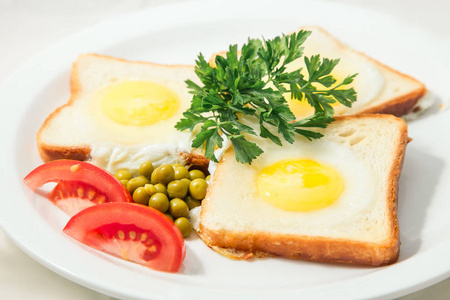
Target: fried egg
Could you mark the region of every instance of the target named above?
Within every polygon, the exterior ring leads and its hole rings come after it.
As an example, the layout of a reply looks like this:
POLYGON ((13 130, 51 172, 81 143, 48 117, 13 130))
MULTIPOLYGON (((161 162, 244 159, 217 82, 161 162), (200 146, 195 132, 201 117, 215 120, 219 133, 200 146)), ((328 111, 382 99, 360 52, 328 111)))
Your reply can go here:
POLYGON ((370 168, 349 148, 335 141, 324 139, 309 141, 301 137, 296 137, 294 144, 286 144, 281 147, 264 142, 261 144, 265 153, 248 168, 252 179, 249 185, 253 195, 253 200, 266 209, 297 213, 315 223, 328 222, 328 218, 341 218, 342 222, 347 216, 356 215, 368 207, 373 199, 373 175, 370 168))
MULTIPOLYGON (((255 137, 247 137, 256 142, 265 152, 249 165, 236 162, 232 147, 225 150, 219 164, 211 164, 210 169, 213 173, 210 191, 207 196, 215 199, 211 214, 217 211, 241 222, 243 227, 252 227, 261 223, 261 216, 270 216, 272 223, 280 224, 280 231, 291 228, 292 222, 301 224, 302 228, 313 235, 320 232, 322 234, 327 230, 336 230, 368 214, 375 204, 375 192, 377 185, 372 168, 350 148, 344 138, 330 139, 323 138, 318 140, 310 141, 301 136, 296 136, 293 144, 285 143, 281 148, 268 140, 255 137), (237 200, 240 204, 232 204, 237 200), (240 208, 235 210, 236 205, 240 208)), ((192 214, 193 220, 198 220, 198 212, 192 214)))
POLYGON ((158 80, 139 80, 127 79, 101 87, 89 95, 84 107, 86 112, 90 112, 98 127, 96 141, 108 140, 113 143, 125 145, 132 145, 147 142, 156 141, 162 144, 172 142, 178 131, 173 127, 182 117, 182 113, 189 108, 191 99, 185 90, 184 80, 173 78, 172 82, 168 81, 163 83, 158 80))
POLYGON ((134 80, 128 79, 107 86, 101 87, 91 95, 92 99, 88 105, 88 109, 94 113, 96 121, 103 135, 92 146, 91 156, 94 163, 100 165, 113 172, 125 168, 135 172, 144 161, 151 161, 158 165, 165 163, 179 162, 178 153, 192 151, 190 144, 193 137, 192 133, 182 132, 177 131, 174 126, 182 117, 182 113, 190 106, 190 98, 185 90, 184 81, 173 80, 162 83, 155 80, 134 80), (105 137, 109 138, 107 143, 98 142, 105 137))
POLYGON ((147 160, 156 164, 181 162, 180 153, 192 153, 191 142, 196 132, 179 132, 174 126, 183 117, 182 113, 190 107, 191 99, 185 80, 196 80, 194 66, 171 66, 129 61, 105 56, 88 54, 80 56, 74 65, 72 72, 72 94, 70 102, 56 111, 48 118, 39 134, 39 143, 65 149, 77 149, 81 147, 89 147, 91 162, 112 172, 125 167, 132 172, 137 172, 139 165, 147 160))
POLYGON ((259 197, 273 206, 289 211, 308 211, 322 208, 330 205, 336 201, 342 193, 345 186, 344 181, 340 173, 332 166, 315 160, 303 158, 291 158, 278 161, 262 169, 259 173, 256 180, 257 189, 259 197))

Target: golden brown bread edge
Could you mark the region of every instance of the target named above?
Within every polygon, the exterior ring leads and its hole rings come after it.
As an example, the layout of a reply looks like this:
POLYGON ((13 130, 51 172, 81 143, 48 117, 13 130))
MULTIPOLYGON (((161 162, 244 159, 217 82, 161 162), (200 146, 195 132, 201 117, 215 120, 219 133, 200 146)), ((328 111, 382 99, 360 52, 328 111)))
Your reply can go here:
MULTIPOLYGON (((42 141, 41 135, 53 118, 64 108, 71 105, 77 98, 82 89, 79 77, 79 69, 78 60, 72 64, 72 69, 70 79, 70 83, 71 95, 68 102, 60 107, 59 107, 48 116, 37 133, 37 145, 40 156, 44 162, 46 162, 61 159, 69 159, 85 161, 90 159, 91 147, 89 144, 82 144, 74 146, 64 146, 47 144, 42 141)), ((203 155, 195 153, 180 153, 180 155, 187 165, 193 165, 202 170, 206 171, 209 161, 203 155)), ((125 59, 96 54, 84 54, 79 57, 84 55, 110 59, 123 62, 135 64, 144 64, 152 66, 179 67, 182 65, 173 65, 157 64, 149 62, 137 61, 130 61, 125 59)))
POLYGON ((371 60, 375 63, 382 66, 399 75, 410 79, 420 84, 420 87, 408 93, 394 98, 388 101, 372 107, 370 107, 357 113, 360 114, 389 114, 393 115, 397 117, 401 117, 410 113, 417 112, 421 109, 416 106, 421 98, 425 96, 427 89, 423 83, 408 75, 404 74, 385 65, 367 56, 363 53, 357 52, 371 60))
MULTIPOLYGON (((204 227, 201 222, 197 233, 206 245, 218 252, 230 258, 237 259, 248 259, 254 257, 277 256, 312 261, 330 263, 337 263, 372 266, 379 266, 391 264, 398 260, 400 248, 399 231, 397 213, 398 183, 403 163, 406 146, 409 141, 406 123, 402 120, 400 130, 400 140, 395 153, 394 163, 389 175, 389 184, 388 188, 389 194, 387 201, 389 210, 388 221, 391 229, 389 238, 383 243, 373 243, 315 236, 302 236, 287 234, 278 234, 263 232, 257 232, 249 233, 236 231, 218 232, 204 227)), ((345 116, 335 117, 336 121, 354 118, 363 118, 365 115, 345 116)), ((385 117, 381 114, 377 114, 373 117, 385 117)))

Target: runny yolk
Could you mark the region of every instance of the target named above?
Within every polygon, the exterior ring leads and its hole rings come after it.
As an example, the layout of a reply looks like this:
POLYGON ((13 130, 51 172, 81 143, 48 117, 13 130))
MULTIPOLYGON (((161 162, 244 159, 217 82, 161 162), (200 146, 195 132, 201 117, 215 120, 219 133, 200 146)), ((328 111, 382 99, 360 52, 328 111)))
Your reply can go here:
POLYGON ((101 106, 103 111, 106 116, 115 122, 123 125, 140 126, 151 125, 169 118, 175 114, 179 107, 179 100, 177 95, 168 88, 160 84, 148 81, 125 81, 108 86, 99 91, 98 96, 101 101, 101 106))
POLYGON ((309 211, 323 208, 335 202, 341 195, 345 187, 343 178, 334 168, 324 163, 320 163, 316 161, 307 159, 287 159, 275 163, 264 168, 258 176, 256 181, 258 193, 261 198, 275 207, 289 211, 309 211))

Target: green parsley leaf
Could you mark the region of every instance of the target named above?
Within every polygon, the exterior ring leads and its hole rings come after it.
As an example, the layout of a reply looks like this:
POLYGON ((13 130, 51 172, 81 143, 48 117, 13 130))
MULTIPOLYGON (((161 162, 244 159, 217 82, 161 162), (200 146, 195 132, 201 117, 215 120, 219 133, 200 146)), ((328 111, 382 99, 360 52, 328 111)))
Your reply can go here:
POLYGON ((234 148, 236 160, 242 163, 250 163, 264 152, 256 143, 247 140, 246 136, 252 135, 267 138, 276 144, 282 146, 282 139, 293 144, 295 135, 299 134, 310 140, 319 138, 323 135, 311 128, 324 128, 333 121, 334 110, 332 104, 338 102, 349 107, 356 101, 356 93, 353 88, 345 89, 344 85, 351 84, 356 74, 348 76, 341 82, 337 82, 332 73, 340 59, 322 58, 318 55, 303 57, 303 44, 311 32, 302 30, 292 34, 279 36, 269 40, 249 39, 239 50, 237 45, 231 45, 225 56, 215 56, 215 66, 211 66, 200 52, 196 63, 195 72, 203 85, 197 84, 190 80, 185 81, 193 96, 190 108, 184 113, 182 119, 174 126, 179 130, 193 130, 200 125, 200 130, 192 142, 192 147, 204 147, 206 157, 217 162, 214 150, 222 147, 225 137, 231 142, 234 148), (307 101, 316 112, 311 116, 298 121, 291 111, 285 97, 289 93, 292 100, 307 101), (303 58, 306 71, 302 73, 301 69, 288 71, 288 64, 303 58), (258 123, 246 122, 250 118, 257 119, 258 123))
POLYGON ((235 153, 235 157, 238 162, 244 163, 248 163, 263 153, 263 150, 256 145, 255 143, 248 141, 241 135, 237 136, 232 136, 230 139, 233 145, 235 153))

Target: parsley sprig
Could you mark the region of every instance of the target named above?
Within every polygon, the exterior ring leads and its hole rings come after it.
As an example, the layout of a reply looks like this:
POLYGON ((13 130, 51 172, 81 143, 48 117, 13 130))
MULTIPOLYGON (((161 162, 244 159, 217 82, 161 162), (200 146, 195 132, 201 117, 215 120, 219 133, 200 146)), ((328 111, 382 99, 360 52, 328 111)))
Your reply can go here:
POLYGON ((190 108, 183 113, 184 117, 174 126, 179 130, 194 130, 197 124, 201 124, 201 129, 192 142, 194 148, 204 147, 206 157, 217 162, 214 151, 217 147, 222 148, 225 136, 230 140, 234 148, 236 160, 242 163, 250 163, 264 152, 257 144, 246 139, 246 134, 254 135, 269 139, 277 145, 282 145, 281 137, 289 143, 293 143, 295 134, 300 134, 310 140, 322 137, 321 133, 309 129, 324 128, 333 120, 334 110, 331 104, 337 101, 349 108, 356 99, 356 93, 353 88, 346 89, 342 87, 351 83, 356 74, 347 77, 336 85, 336 80, 331 73, 340 59, 321 59, 319 55, 304 58, 308 76, 304 76, 300 69, 288 72, 287 65, 303 56, 303 44, 311 32, 302 30, 298 32, 269 40, 249 39, 239 52, 237 45, 231 45, 225 56, 215 56, 215 67, 211 66, 200 53, 196 62, 195 72, 203 85, 202 87, 190 80, 185 81, 193 96, 190 108), (292 114, 284 95, 290 92, 291 98, 301 100, 305 98, 315 111, 312 116, 299 120, 292 114), (259 128, 256 130, 242 121, 241 115, 256 116, 259 121, 259 128), (275 129, 278 134, 274 134, 275 129))

